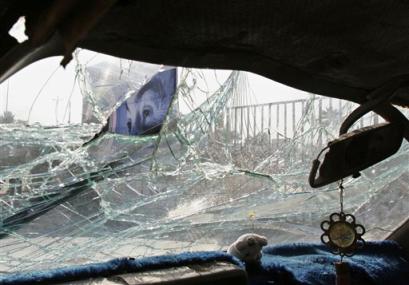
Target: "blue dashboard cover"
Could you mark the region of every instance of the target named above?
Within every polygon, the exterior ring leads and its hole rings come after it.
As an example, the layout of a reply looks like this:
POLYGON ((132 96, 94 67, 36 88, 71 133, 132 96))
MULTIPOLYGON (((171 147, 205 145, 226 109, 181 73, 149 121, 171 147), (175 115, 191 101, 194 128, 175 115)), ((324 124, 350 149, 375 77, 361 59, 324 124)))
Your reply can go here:
MULTIPOLYGON (((334 263, 339 261, 339 257, 330 253, 326 247, 320 244, 303 244, 289 244, 265 247, 260 266, 247 266, 248 278, 248 283, 252 285, 266 285, 270 284, 279 285, 326 285, 335 284, 335 272, 334 263)), ((227 261, 242 267, 242 263, 232 256, 224 252, 196 252, 141 258, 142 259, 122 258, 116 259, 106 262, 67 267, 56 269, 4 275, 0 275, 0 284, 4 285, 43 284, 52 284, 56 282, 69 281, 143 271, 215 261, 227 261)), ((387 241, 380 242, 370 242, 354 256, 350 258, 345 258, 345 262, 349 263, 351 278, 351 285, 407 285, 409 278, 409 261, 407 255, 395 242, 387 241)))
POLYGON ((66 282, 101 277, 106 277, 120 274, 141 272, 151 270, 169 268, 179 266, 184 266, 217 261, 229 262, 243 268, 243 264, 236 258, 224 252, 214 251, 209 251, 205 252, 191 252, 169 255, 147 257, 138 259, 128 258, 118 258, 105 262, 66 267, 48 270, 9 274, 7 275, 0 275, 0 285, 20 285, 43 284, 54 284, 60 282, 66 282))
MULTIPOLYGON (((288 244, 268 247, 264 248, 261 266, 256 268, 248 268, 250 283, 256 285, 260 284, 313 285, 326 285, 335 284, 336 279, 334 263, 339 261, 340 257, 329 252, 326 246, 319 244, 288 244)), ((344 262, 348 263, 350 270, 351 285, 400 285, 409 284, 409 262, 407 256, 397 243, 390 241, 383 241, 381 242, 370 242, 354 256, 349 258, 344 258, 344 262)))

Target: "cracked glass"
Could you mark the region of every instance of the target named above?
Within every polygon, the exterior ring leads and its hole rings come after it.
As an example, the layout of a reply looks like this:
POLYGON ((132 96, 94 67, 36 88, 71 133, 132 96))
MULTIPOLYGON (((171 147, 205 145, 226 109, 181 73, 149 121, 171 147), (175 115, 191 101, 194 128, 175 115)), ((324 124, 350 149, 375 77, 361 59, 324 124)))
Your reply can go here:
MULTIPOLYGON (((141 89, 151 78, 170 67, 125 60, 78 49, 66 71, 57 67, 57 61, 49 61, 43 80, 33 80, 31 67, 0 85, 0 272, 5 273, 95 262, 126 256, 139 257, 193 250, 223 250, 243 233, 253 232, 265 235, 270 243, 319 241, 321 234, 320 224, 330 213, 339 211, 339 193, 336 183, 314 190, 307 183, 312 160, 329 141, 336 138, 341 121, 357 106, 349 102, 308 94, 297 99, 274 101, 275 94, 268 94, 269 102, 257 103, 252 74, 238 71, 218 71, 183 68, 177 68, 177 89, 158 134, 131 136, 104 131, 104 127, 113 112, 135 92, 141 89), (66 79, 59 79, 59 73, 63 73, 66 79)), ((344 210, 356 216, 358 222, 367 228, 365 240, 382 239, 406 219, 409 208, 409 146, 405 141, 398 153, 386 160, 364 171, 359 179, 345 181, 344 210)), ((382 122, 381 117, 369 114, 355 124, 355 128, 382 122)))

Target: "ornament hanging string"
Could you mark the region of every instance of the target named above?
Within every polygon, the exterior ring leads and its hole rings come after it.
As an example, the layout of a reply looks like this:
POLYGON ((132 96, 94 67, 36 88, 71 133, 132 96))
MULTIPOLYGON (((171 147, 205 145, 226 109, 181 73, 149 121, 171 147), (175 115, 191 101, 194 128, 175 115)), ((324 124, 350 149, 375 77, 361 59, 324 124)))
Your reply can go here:
POLYGON ((341 179, 338 183, 338 184, 340 191, 340 198, 339 196, 340 204, 340 212, 343 213, 344 211, 344 204, 343 206, 344 200, 344 192, 343 179, 341 179))

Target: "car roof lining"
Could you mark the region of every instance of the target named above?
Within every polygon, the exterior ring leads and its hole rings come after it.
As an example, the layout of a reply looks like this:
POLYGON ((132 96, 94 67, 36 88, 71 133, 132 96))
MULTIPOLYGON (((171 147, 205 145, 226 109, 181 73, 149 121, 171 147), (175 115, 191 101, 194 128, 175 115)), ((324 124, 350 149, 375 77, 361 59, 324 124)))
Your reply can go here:
MULTIPOLYGON (((144 1, 119 1, 103 15, 85 37, 77 42, 77 46, 131 59, 189 67, 240 69, 254 72, 295 88, 322 95, 344 99, 360 103, 366 100, 365 95, 372 90, 393 79, 408 74, 409 17, 407 17, 408 4, 396 0, 385 2, 380 0, 358 4, 353 0, 343 1, 334 0, 317 3, 306 1, 259 1, 255 3, 246 1, 210 0, 191 3, 187 0, 172 2, 162 0, 144 1)), ((10 24, 17 15, 26 15, 28 35, 45 24, 38 20, 55 10, 49 9, 53 2, 24 4, 17 1, 4 1, 0 7, 3 12, 3 22, 10 24)), ((93 7, 75 0, 73 9, 51 30, 67 35, 70 26, 78 25, 72 18, 93 7)), ((409 106, 409 96, 400 94, 392 102, 404 106, 409 106)), ((84 25, 89 24, 79 17, 84 25)))

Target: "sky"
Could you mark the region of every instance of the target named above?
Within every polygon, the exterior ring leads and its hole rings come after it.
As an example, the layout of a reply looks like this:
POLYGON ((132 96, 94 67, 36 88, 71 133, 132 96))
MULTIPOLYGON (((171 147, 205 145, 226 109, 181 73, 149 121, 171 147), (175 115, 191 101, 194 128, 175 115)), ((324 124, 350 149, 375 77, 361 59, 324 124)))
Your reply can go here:
MULTIPOLYGON (((39 123, 43 125, 55 125, 71 123, 81 123, 82 111, 82 97, 76 77, 76 63, 73 59, 65 69, 58 65, 63 57, 53 57, 42 60, 30 65, 17 73, 0 85, 0 114, 7 110, 13 112, 17 119, 25 121, 30 124, 39 123)), ((259 75, 246 72, 251 92, 251 97, 247 102, 258 104, 305 98, 310 94, 305 92, 289 87, 259 75)), ((201 71, 207 84, 206 88, 211 92, 216 90, 221 82, 227 78, 231 71, 227 70, 204 70, 201 71)), ((91 65, 107 60, 119 64, 120 59, 82 49, 78 54, 79 62, 91 65)), ((17 38, 20 42, 27 39, 24 33, 24 18, 20 18, 14 27, 10 30, 10 34, 17 38)), ((203 101, 198 94, 198 102, 203 101)), ((183 105, 180 110, 188 110, 183 105)))
MULTIPOLYGON (((76 64, 74 59, 65 69, 58 65, 62 57, 54 57, 39 61, 29 66, 15 74, 0 85, 0 113, 3 113, 6 109, 14 113, 18 119, 27 121, 31 124, 38 123, 45 125, 55 125, 65 123, 80 123, 82 112, 82 96, 78 84, 75 79, 75 72, 76 64)), ((303 98, 307 97, 308 93, 289 87, 259 75, 247 72, 248 81, 251 89, 252 97, 249 101, 255 104, 267 103, 281 101, 303 98)), ((223 82, 232 71, 220 70, 203 70, 203 74, 207 83, 207 87, 210 91, 214 91, 219 86, 218 82, 223 82)), ((105 58, 108 56, 102 55, 96 55, 96 53, 90 51, 82 50, 80 53, 81 62, 86 62, 91 65, 97 63, 99 58, 105 58)))

